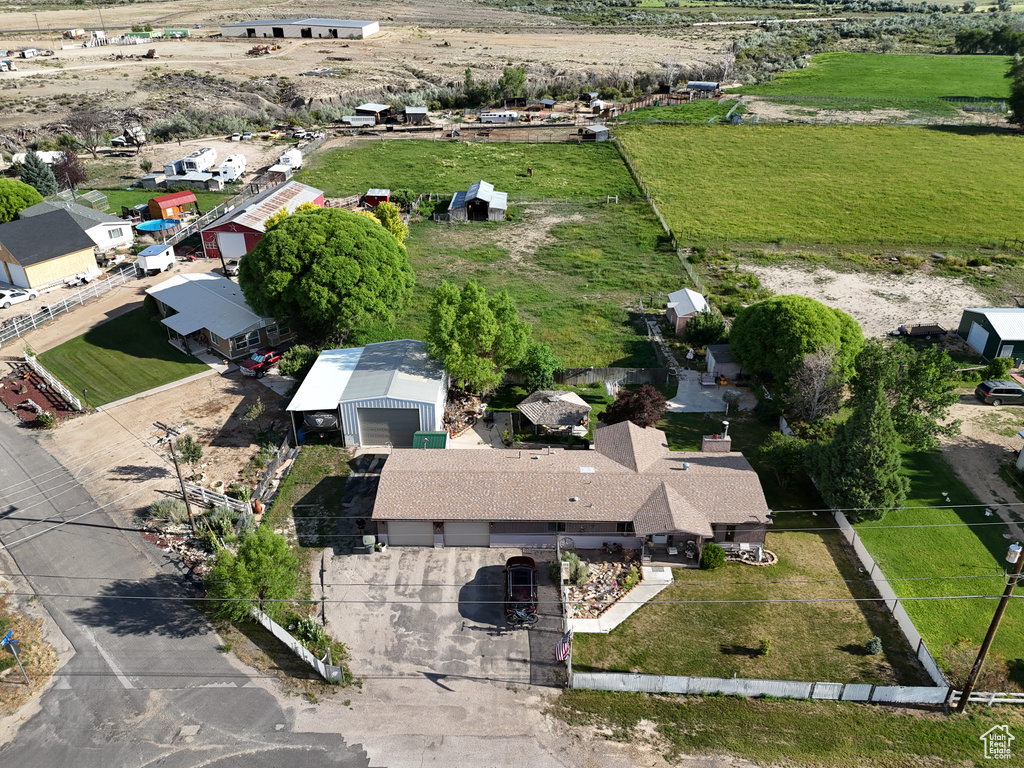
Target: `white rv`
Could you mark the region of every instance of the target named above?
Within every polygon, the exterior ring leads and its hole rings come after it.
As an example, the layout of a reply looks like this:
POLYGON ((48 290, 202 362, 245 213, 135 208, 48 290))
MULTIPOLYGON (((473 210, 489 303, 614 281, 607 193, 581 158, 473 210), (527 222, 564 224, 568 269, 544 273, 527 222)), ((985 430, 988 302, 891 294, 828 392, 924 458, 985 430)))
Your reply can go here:
POLYGON ((278 160, 277 164, 291 167, 293 169, 298 169, 302 167, 303 159, 302 153, 297 149, 288 149, 282 153, 278 160))
POLYGON ((246 159, 244 155, 238 154, 234 154, 227 157, 221 165, 219 169, 219 174, 222 181, 229 183, 236 181, 245 173, 246 167, 246 159))
POLYGON ((204 147, 190 154, 183 159, 182 163, 184 172, 206 172, 213 168, 215 164, 217 156, 216 149, 209 147, 204 147))
POLYGON ((515 111, 504 110, 502 111, 485 111, 480 114, 480 123, 509 123, 518 121, 519 117, 519 113, 515 111))

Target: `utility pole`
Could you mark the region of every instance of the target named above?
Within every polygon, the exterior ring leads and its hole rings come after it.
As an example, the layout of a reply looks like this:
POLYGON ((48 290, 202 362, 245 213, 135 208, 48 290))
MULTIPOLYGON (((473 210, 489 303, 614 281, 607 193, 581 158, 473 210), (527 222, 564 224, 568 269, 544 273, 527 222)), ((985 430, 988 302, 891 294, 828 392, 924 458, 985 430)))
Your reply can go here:
POLYGON ((1024 559, 1021 555, 1022 549, 1021 545, 1015 543, 1011 545, 1006 557, 1007 562, 1016 564, 1010 574, 1003 594, 973 667, 959 699, 956 710, 959 714, 964 712, 973 689, 1002 618, 1024 566, 1024 559))
POLYGON ((174 443, 174 438, 168 432, 171 456, 174 464, 187 512, 190 526, 193 534, 197 531, 195 519, 193 513, 176 454, 174 443))

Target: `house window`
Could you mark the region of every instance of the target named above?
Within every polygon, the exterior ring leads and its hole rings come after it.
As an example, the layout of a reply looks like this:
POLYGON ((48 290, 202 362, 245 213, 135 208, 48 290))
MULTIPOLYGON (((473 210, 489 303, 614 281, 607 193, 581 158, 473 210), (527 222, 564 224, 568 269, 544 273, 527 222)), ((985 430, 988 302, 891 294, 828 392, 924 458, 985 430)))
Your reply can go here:
POLYGON ((619 522, 616 526, 616 532, 620 534, 634 534, 634 527, 632 522, 619 522))
POLYGON ((561 533, 566 531, 566 522, 548 522, 547 527, 548 533, 561 533))
POLYGON ((220 345, 221 340, 218 336, 211 331, 207 330, 208 337, 211 345, 220 345))
POLYGON ((275 335, 279 333, 279 328, 277 324, 273 324, 266 327, 266 332, 268 337, 275 335))
POLYGON ((254 346, 258 346, 260 342, 260 335, 258 329, 245 334, 232 338, 232 344, 236 350, 242 350, 254 346))
POLYGON ((118 239, 123 237, 123 228, 120 227, 109 230, 109 239, 118 239))

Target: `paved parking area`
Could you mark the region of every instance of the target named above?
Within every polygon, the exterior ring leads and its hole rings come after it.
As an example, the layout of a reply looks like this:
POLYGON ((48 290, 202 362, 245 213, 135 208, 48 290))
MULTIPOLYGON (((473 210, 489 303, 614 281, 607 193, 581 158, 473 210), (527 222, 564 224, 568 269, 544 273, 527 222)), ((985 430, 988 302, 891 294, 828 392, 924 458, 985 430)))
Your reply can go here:
POLYGON ((524 553, 515 549, 397 547, 383 553, 340 555, 329 558, 324 579, 328 601, 326 609, 330 634, 348 645, 352 674, 362 678, 425 678, 443 687, 446 677, 513 684, 556 685, 561 665, 555 662, 554 649, 562 631, 556 591, 547 577, 547 563, 539 560, 540 553, 527 552, 539 561, 541 622, 531 629, 509 629, 503 613, 503 569, 506 558, 524 553))

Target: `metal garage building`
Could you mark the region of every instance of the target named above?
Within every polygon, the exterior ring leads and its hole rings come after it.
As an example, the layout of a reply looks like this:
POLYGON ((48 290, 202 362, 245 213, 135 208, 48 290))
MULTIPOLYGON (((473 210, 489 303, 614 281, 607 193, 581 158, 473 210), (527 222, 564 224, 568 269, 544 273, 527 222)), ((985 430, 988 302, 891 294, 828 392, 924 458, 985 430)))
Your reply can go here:
POLYGON ((379 32, 379 22, 320 18, 257 20, 221 26, 221 32, 224 37, 263 38, 308 38, 317 39, 364 38, 379 32))
POLYGON ((1024 359, 1024 308, 969 308, 964 310, 957 332, 971 347, 988 360, 998 357, 1010 357, 1016 361, 1024 359))
POLYGON ((365 347, 324 351, 320 355, 288 407, 296 436, 300 429, 328 432, 339 431, 346 446, 373 446, 412 447, 416 431, 441 431, 448 384, 447 377, 439 363, 430 359, 422 341, 402 340, 372 344, 365 347))

